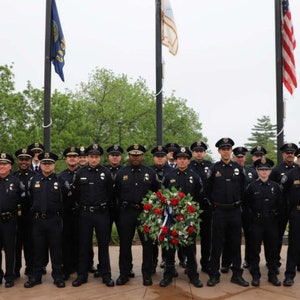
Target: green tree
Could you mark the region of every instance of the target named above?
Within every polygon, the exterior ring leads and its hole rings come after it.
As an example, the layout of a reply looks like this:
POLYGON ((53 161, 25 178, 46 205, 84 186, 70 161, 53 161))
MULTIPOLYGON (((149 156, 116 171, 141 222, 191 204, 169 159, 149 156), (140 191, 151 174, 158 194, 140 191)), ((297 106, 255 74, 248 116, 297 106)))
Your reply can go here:
MULTIPOLYGON (((264 147, 267 151, 267 155, 266 156, 271 159, 276 163, 277 159, 276 152, 277 147, 276 130, 276 125, 272 124, 269 116, 261 116, 263 117, 257 119, 257 123, 251 130, 251 137, 247 140, 250 141, 245 144, 245 146, 250 150, 255 147, 259 145, 264 147)), ((247 164, 251 165, 252 163, 251 159, 252 158, 248 157, 246 163, 247 164)))

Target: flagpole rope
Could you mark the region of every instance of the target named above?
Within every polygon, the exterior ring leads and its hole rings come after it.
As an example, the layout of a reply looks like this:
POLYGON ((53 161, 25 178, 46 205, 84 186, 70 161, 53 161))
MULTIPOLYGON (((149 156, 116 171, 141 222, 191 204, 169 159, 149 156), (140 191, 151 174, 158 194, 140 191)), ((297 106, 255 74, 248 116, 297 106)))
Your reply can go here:
POLYGON ((52 124, 52 119, 51 117, 50 122, 48 125, 42 125, 43 128, 47 128, 51 126, 52 124))

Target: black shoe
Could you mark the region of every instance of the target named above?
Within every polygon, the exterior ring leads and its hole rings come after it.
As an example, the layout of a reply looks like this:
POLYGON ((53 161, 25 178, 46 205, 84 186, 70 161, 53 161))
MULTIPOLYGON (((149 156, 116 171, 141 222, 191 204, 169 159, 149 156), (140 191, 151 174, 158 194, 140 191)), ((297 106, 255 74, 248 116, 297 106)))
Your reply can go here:
POLYGON ((95 277, 93 278, 97 278, 101 277, 101 272, 98 270, 96 270, 93 275, 95 277))
POLYGON ((203 283, 198 279, 200 278, 192 278, 194 279, 190 279, 190 281, 193 285, 194 287, 198 288, 202 288, 203 287, 203 283))
POLYGON ((61 279, 55 279, 53 283, 59 288, 64 288, 65 286, 65 282, 61 279))
POLYGON ((179 266, 183 267, 181 268, 186 268, 187 267, 186 262, 186 260, 181 261, 179 262, 179 266))
POLYGON ((165 274, 162 280, 161 280, 159 285, 161 286, 159 287, 167 287, 172 281, 172 276, 166 275, 165 274))
POLYGON ((78 287, 85 283, 87 283, 87 279, 78 277, 72 282, 72 286, 74 287, 78 287))
POLYGON ((42 273, 43 275, 47 274, 47 271, 45 265, 42 269, 42 273))
POLYGON ((278 280, 277 276, 272 276, 268 278, 268 281, 274 285, 275 286, 281 286, 281 282, 278 280))
POLYGON ((260 285, 260 279, 258 278, 253 278, 251 282, 252 286, 255 286, 256 287, 260 285))
POLYGON ((131 270, 128 275, 129 278, 134 278, 135 277, 135 273, 131 270))
POLYGON ((41 284, 41 280, 37 280, 34 278, 29 279, 26 283, 25 281, 24 286, 26 288, 31 288, 35 286, 36 285, 41 284))
POLYGON ((243 266, 243 268, 248 269, 250 265, 247 261, 244 261, 243 266))
POLYGON ((161 264, 160 262, 160 268, 164 269, 165 268, 165 264, 166 264, 165 260, 162 260, 161 264))
POLYGON ((117 280, 116 283, 118 285, 125 285, 129 280, 129 278, 128 277, 124 275, 120 275, 117 280))
POLYGON ((290 278, 285 278, 283 282, 283 286, 288 286, 289 287, 293 285, 294 284, 294 280, 290 278))
POLYGON ((105 278, 103 278, 103 283, 106 284, 107 287, 114 287, 114 281, 109 277, 105 278))
POLYGON ((249 285, 249 283, 248 282, 244 280, 242 276, 234 276, 231 278, 231 282, 235 284, 237 284, 243 287, 248 287, 249 285))
POLYGON ((224 274, 229 272, 230 267, 228 266, 222 266, 221 269, 221 273, 225 273, 224 274))
POLYGON ((143 280, 143 285, 146 286, 151 286, 153 283, 152 279, 150 278, 152 277, 144 277, 143 280))
POLYGON ((15 286, 14 285, 14 281, 10 280, 7 280, 5 283, 5 287, 8 288, 15 286))
POLYGON ((216 277, 210 277, 208 281, 207 282, 207 286, 212 287, 219 283, 220 281, 220 279, 216 277))
POLYGON ((94 273, 98 270, 93 266, 94 265, 90 266, 89 271, 90 273, 94 273))

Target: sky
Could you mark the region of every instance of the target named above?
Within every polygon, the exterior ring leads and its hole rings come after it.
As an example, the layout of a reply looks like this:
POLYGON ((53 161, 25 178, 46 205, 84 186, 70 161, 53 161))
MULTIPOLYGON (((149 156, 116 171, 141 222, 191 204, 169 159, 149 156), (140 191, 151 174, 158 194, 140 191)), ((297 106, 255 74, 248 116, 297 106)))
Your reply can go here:
MULTIPOLYGON (((178 32, 179 48, 176 56, 171 55, 166 47, 163 47, 163 60, 165 64, 163 94, 169 97, 173 91, 175 97, 187 99, 187 105, 196 111, 202 124, 202 133, 208 140, 208 144, 213 156, 217 156, 215 145, 216 141, 223 137, 231 137, 237 146, 243 145, 251 135, 251 129, 263 115, 270 116, 272 124, 276 124, 275 38, 274 0, 170 0, 178 32)), ((66 82, 62 82, 52 67, 52 90, 57 89, 63 93, 66 89, 75 90, 81 82, 87 82, 91 73, 97 68, 105 68, 113 71, 115 75, 126 74, 133 82, 140 77, 146 80, 147 85, 151 91, 155 91, 155 0, 56 0, 59 15, 66 42, 66 49, 64 73, 66 82)), ((1 0, 0 21, 0 42, 1 46, 0 65, 13 64, 17 92, 25 89, 28 81, 36 88, 42 88, 44 83, 45 23, 46 0, 1 0)), ((298 144, 300 140, 297 121, 300 108, 300 0, 290 0, 290 4, 296 40, 299 45, 295 51, 296 68, 299 87, 291 97, 284 89, 285 104, 284 141, 298 144)), ((200 138, 196 136, 192 143, 200 138)))

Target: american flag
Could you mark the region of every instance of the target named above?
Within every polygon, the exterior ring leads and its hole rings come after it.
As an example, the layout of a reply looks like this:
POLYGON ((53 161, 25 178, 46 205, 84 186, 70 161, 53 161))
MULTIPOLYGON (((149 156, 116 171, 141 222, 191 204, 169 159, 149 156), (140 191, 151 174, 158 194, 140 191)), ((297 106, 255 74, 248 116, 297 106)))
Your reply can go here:
POLYGON ((291 13, 289 7, 289 0, 282 0, 282 62, 283 82, 286 88, 292 96, 294 90, 297 86, 296 72, 295 67, 294 50, 296 46, 296 41, 294 37, 294 31, 292 22, 291 13))

